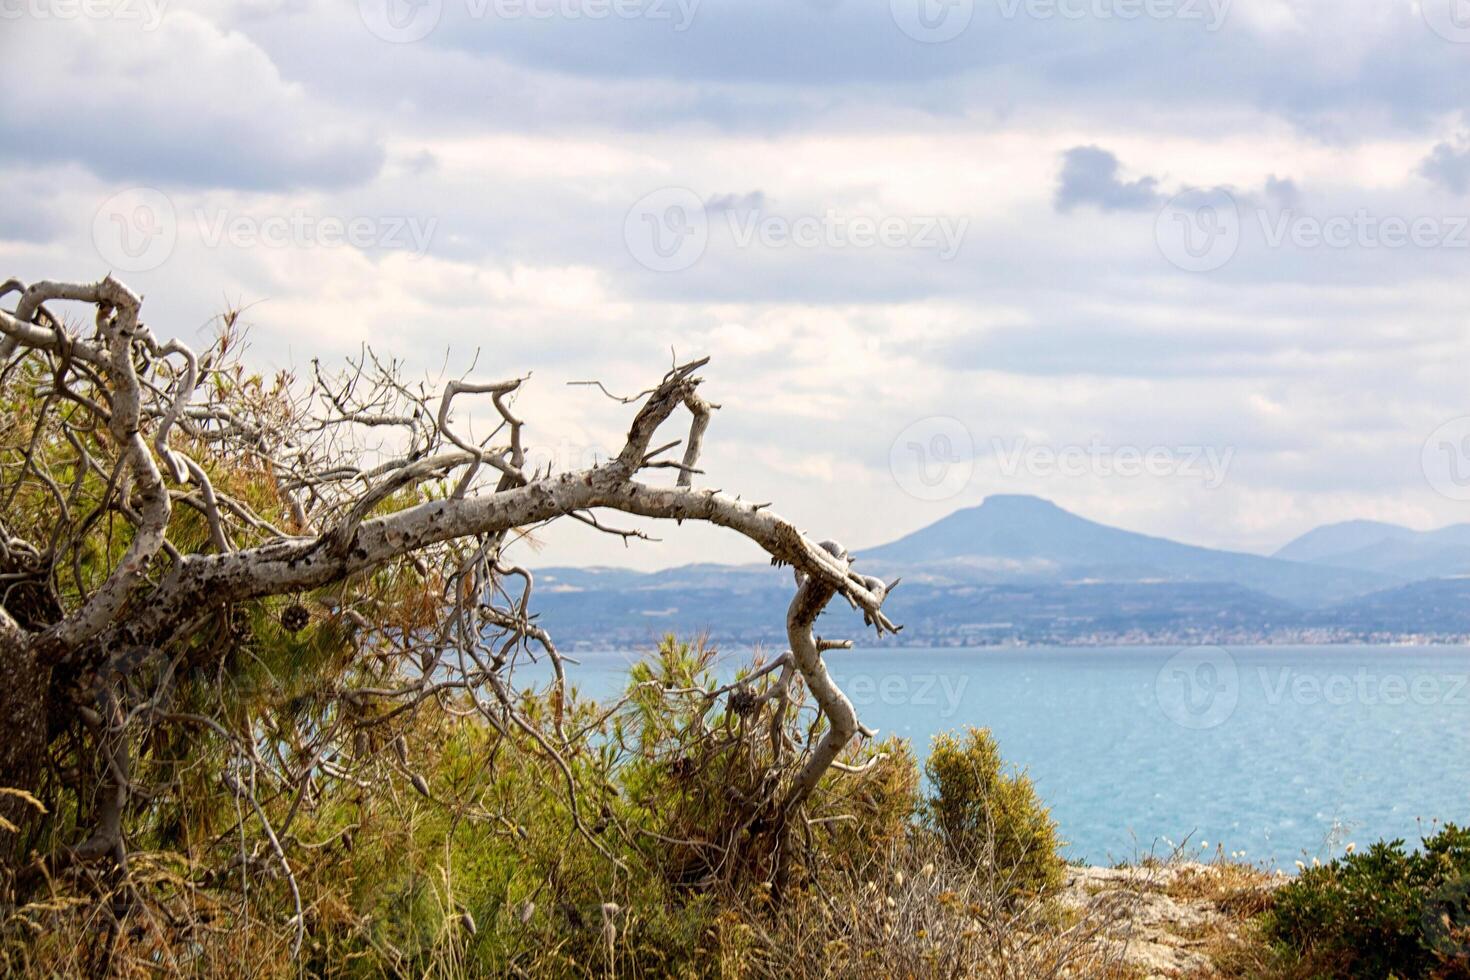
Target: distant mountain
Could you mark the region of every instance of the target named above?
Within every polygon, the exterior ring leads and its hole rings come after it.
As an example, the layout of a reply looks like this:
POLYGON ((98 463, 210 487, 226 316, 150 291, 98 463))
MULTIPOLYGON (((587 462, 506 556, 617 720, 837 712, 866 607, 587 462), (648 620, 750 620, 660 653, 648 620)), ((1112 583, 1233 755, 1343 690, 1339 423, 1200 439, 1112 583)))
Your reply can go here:
POLYGON ((1431 579, 1363 596, 1334 608, 1318 611, 1313 618, 1316 623, 1357 636, 1370 638, 1376 634, 1398 636, 1419 633, 1470 636, 1470 577, 1431 579))
MULTIPOLYGON (((994 496, 895 541, 857 553, 862 572, 906 579, 886 608, 905 628, 898 642, 958 646, 1023 643, 1351 641, 1403 637, 1470 637, 1470 578, 1448 578, 1470 568, 1470 524, 1423 533, 1389 524, 1359 521, 1318 528, 1268 557, 1199 547, 1099 524, 1033 496, 994 496)), ((763 565, 695 564, 649 573, 613 568, 549 568, 538 572, 535 608, 565 645, 639 647, 650 645, 666 632, 688 635, 705 632, 721 643, 784 645, 784 614, 792 593, 791 571, 763 565)), ((819 626, 827 635, 865 636, 859 620, 845 604, 834 603, 819 626)))
POLYGON ((1141 583, 1148 582, 1232 583, 1292 603, 1310 606, 1324 605, 1403 582, 1400 577, 1370 569, 1329 567, 1195 546, 1116 528, 1082 518, 1038 497, 1000 494, 986 499, 981 505, 959 511, 894 542, 859 553, 865 567, 919 576, 926 581, 1012 582, 1016 581, 1141 583))
POLYGON ((1417 533, 1408 528, 1393 524, 1369 520, 1352 520, 1318 527, 1296 538, 1275 552, 1272 556, 1280 559, 1303 562, 1323 562, 1333 557, 1380 544, 1386 541, 1403 539, 1417 533))
POLYGON ((1307 533, 1289 543, 1274 554, 1274 558, 1370 572, 1410 581, 1470 574, 1470 524, 1458 524, 1431 531, 1419 531, 1393 524, 1360 520, 1322 526, 1307 533))

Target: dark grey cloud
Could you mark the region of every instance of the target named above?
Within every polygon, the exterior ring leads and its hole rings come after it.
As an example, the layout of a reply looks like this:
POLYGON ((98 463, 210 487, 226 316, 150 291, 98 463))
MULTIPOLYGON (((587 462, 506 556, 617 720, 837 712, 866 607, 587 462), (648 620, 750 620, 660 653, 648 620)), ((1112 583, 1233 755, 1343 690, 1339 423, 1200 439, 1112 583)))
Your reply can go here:
POLYGON ((1264 190, 1267 200, 1281 208, 1294 208, 1300 199, 1300 193, 1295 181, 1289 178, 1278 178, 1274 173, 1267 177, 1264 190))
POLYGON ((250 125, 240 120, 201 121, 184 131, 142 112, 114 114, 136 139, 102 142, 94 138, 104 120, 81 126, 38 118, 0 117, 0 158, 27 164, 76 162, 108 180, 172 186, 267 190, 348 186, 366 181, 377 173, 385 159, 382 147, 358 138, 298 129, 285 139, 266 119, 250 125))
POLYGON ((1446 142, 1438 143, 1421 164, 1418 172, 1434 183, 1455 194, 1464 194, 1470 191, 1470 146, 1462 141, 1459 147, 1446 142))
POLYGON ((1092 205, 1104 211, 1141 211, 1155 209, 1162 199, 1157 189, 1158 180, 1147 176, 1131 181, 1120 180, 1121 165, 1115 155, 1097 146, 1078 146, 1065 152, 1054 202, 1056 210, 1064 213, 1083 205, 1092 205))
POLYGON ((706 211, 710 213, 731 212, 742 212, 762 209, 765 204, 765 196, 762 191, 757 190, 741 194, 729 193, 716 195, 708 199, 705 204, 706 211))

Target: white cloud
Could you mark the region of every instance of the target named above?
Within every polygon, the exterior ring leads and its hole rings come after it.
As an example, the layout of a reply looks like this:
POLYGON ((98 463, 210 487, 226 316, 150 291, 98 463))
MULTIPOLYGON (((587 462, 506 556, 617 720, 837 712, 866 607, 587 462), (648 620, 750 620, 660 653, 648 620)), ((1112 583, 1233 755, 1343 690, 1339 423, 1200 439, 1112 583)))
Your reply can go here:
POLYGON ((121 18, 38 19, 23 17, 6 19, 5 58, 13 79, 27 81, 0 89, 0 129, 7 133, 0 154, 25 161, 80 161, 101 176, 135 183, 259 188, 344 185, 369 178, 381 163, 381 151, 362 119, 344 120, 299 84, 284 80, 268 54, 240 32, 220 28, 194 12, 166 8, 156 27, 121 18))

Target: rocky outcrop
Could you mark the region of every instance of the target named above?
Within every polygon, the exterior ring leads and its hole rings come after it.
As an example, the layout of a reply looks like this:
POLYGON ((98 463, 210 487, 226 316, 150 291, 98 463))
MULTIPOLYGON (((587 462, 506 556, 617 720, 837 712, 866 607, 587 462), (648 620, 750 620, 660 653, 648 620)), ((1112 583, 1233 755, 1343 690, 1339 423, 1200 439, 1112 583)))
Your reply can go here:
POLYGON ((1271 894, 1280 880, 1260 870, 1241 865, 1177 862, 1168 864, 1132 866, 1121 868, 1069 867, 1061 900, 1064 905, 1103 923, 1102 937, 1115 946, 1120 961, 1150 979, 1217 976, 1211 953, 1223 945, 1239 941, 1250 917, 1269 906, 1271 894))

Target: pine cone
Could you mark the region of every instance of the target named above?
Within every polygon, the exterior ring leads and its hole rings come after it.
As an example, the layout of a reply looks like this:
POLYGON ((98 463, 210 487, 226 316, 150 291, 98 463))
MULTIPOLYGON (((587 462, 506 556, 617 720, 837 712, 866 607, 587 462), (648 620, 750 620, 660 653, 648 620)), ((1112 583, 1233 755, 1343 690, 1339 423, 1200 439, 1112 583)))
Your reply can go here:
POLYGON ((730 711, 740 717, 744 717, 754 712, 759 706, 759 697, 747 687, 741 686, 730 693, 727 704, 730 711))
POLYGON ((307 626, 310 622, 310 614, 306 607, 299 603, 292 603, 283 610, 280 617, 281 626, 287 631, 294 634, 307 626))
POLYGON ((249 647, 255 639, 253 626, 244 615, 237 615, 232 621, 228 630, 228 635, 234 646, 241 647, 249 647))

